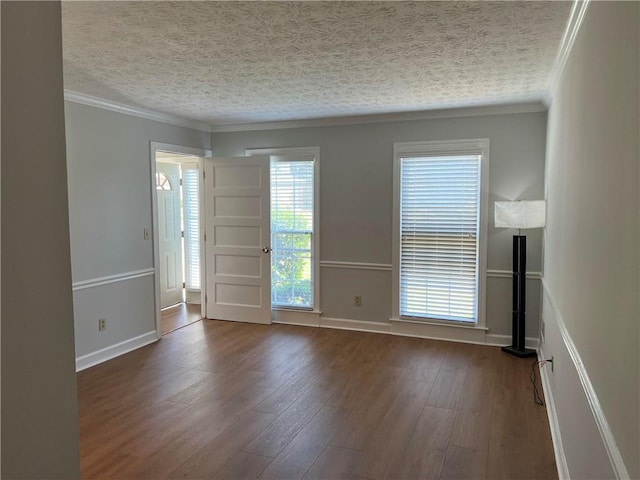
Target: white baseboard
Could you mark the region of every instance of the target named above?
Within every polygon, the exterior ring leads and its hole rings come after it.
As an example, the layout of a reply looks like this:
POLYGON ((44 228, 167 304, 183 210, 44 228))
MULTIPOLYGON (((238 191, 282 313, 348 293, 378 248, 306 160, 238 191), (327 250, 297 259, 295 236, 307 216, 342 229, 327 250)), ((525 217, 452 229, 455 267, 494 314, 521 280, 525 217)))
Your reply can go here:
POLYGON ((415 321, 397 320, 391 319, 391 334, 401 336, 439 340, 475 344, 485 344, 487 328, 454 324, 450 325, 435 323, 424 323, 415 321))
MULTIPOLYGON (((551 433, 554 452, 558 475, 558 480, 570 480, 570 475, 562 441, 561 432, 552 391, 549 378, 549 368, 539 368, 543 388, 548 419, 551 433)), ((547 358, 541 346, 538 350, 538 361, 547 358)))
POLYGON ((320 327, 346 330, 359 331, 373 333, 383 333, 387 334, 391 333, 391 325, 388 323, 365 321, 350 319, 346 319, 326 317, 320 317, 320 327))
POLYGON ((82 356, 76 358, 76 371, 78 372, 121 355, 155 342, 158 340, 155 330, 138 336, 82 356))
POLYGON ((302 326, 309 326, 316 327, 320 326, 319 321, 321 311, 309 310, 283 309, 278 309, 274 308, 272 311, 272 322, 277 323, 302 326))
MULTIPOLYGON (((273 323, 357 331, 420 338, 494 346, 506 346, 511 344, 511 336, 490 334, 484 328, 464 327, 430 324, 426 323, 393 321, 387 322, 377 322, 351 319, 327 317, 320 316, 320 312, 308 312, 286 311, 274 311, 273 323)), ((537 338, 526 337, 526 348, 537 349, 539 343, 537 338)))
MULTIPOLYGON (((511 335, 505 335, 491 334, 487 333, 485 341, 485 344, 495 346, 507 346, 511 344, 511 335)), ((530 349, 537 350, 539 346, 539 339, 534 337, 525 337, 525 347, 530 349)))

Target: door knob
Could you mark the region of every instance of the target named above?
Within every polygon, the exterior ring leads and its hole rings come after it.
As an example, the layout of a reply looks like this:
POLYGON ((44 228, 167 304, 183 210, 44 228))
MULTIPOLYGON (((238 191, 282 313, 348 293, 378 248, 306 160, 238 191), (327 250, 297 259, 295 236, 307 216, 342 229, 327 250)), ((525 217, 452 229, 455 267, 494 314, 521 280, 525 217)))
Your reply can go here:
POLYGON ((269 253, 271 252, 271 248, 269 247, 263 247, 262 250, 263 253, 269 253))

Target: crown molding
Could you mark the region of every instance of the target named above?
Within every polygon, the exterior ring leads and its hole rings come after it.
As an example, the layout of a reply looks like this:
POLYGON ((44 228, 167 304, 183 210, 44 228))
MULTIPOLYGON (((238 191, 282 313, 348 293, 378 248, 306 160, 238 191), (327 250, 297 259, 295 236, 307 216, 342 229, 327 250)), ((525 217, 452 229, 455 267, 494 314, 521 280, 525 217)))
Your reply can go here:
POLYGON ((547 90, 543 100, 545 105, 549 107, 551 103, 560 79, 565 68, 570 54, 584 19, 590 0, 574 0, 569 17, 552 70, 547 90))
POLYGON ((447 108, 419 111, 361 115, 297 120, 234 124, 211 125, 178 116, 140 108, 85 94, 65 89, 63 98, 67 101, 137 117, 192 129, 207 133, 218 133, 299 128, 335 126, 422 120, 491 115, 542 112, 548 109, 543 100, 543 96, 527 101, 514 101, 509 103, 447 108))
POLYGON ((438 109, 421 111, 362 115, 287 121, 264 122, 240 124, 212 125, 209 130, 213 133, 219 133, 264 130, 335 126, 374 123, 420 120, 461 117, 521 113, 542 112, 548 110, 541 97, 527 102, 517 102, 502 104, 438 109))
POLYGON ((70 90, 65 89, 63 98, 67 101, 120 113, 163 123, 189 128, 207 133, 211 131, 209 125, 182 117, 158 112, 115 102, 105 99, 88 95, 70 90))

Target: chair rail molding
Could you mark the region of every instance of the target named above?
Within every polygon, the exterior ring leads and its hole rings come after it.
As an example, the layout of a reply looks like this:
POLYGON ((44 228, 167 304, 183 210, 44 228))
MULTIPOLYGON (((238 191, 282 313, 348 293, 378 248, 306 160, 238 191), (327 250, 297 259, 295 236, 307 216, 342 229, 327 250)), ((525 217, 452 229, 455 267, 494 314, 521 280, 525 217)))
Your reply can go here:
POLYGON ((625 464, 612 431, 609 425, 596 392, 577 348, 567 328, 561 312, 548 284, 542 277, 543 293, 548 299, 555 316, 556 322, 566 349, 574 365, 599 432, 605 449, 610 461, 612 468, 617 479, 626 479, 630 478, 625 464))
POLYGON ((155 275, 155 271, 153 268, 145 269, 127 272, 101 277, 75 282, 71 285, 74 292, 77 291, 100 286, 108 284, 115 283, 143 277, 155 275))
POLYGON ((389 271, 393 270, 391 264, 371 263, 356 262, 336 261, 320 261, 320 267, 323 268, 353 269, 360 270, 368 270, 389 271))
MULTIPOLYGON (((319 263, 321 268, 347 269, 360 270, 392 271, 392 264, 380 263, 355 262, 343 261, 320 261, 319 263)), ((508 270, 488 269, 486 272, 486 276, 490 278, 512 278, 513 272, 508 270)), ((542 276, 541 272, 531 271, 527 273, 527 278, 531 280, 541 280, 542 276)))

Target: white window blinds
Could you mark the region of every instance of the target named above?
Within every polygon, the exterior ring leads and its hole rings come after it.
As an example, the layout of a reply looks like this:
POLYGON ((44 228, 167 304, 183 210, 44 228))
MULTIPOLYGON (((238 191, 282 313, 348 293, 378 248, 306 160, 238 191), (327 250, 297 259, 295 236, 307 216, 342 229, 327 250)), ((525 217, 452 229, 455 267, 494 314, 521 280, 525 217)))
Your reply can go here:
POLYGON ((271 182, 272 290, 272 305, 313 308, 313 236, 314 162, 310 160, 289 160, 272 156, 271 171, 271 182))
POLYGON ((471 322, 477 321, 480 196, 480 155, 426 156, 411 155, 400 158, 400 316, 471 322))
POLYGON ((200 244, 199 240, 200 230, 199 203, 198 187, 199 185, 199 173, 197 165, 182 165, 183 198, 184 244, 185 272, 185 282, 187 290, 199 291, 201 287, 200 284, 200 244))

